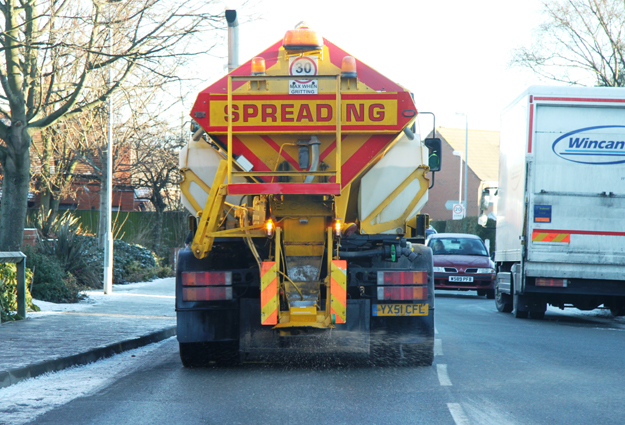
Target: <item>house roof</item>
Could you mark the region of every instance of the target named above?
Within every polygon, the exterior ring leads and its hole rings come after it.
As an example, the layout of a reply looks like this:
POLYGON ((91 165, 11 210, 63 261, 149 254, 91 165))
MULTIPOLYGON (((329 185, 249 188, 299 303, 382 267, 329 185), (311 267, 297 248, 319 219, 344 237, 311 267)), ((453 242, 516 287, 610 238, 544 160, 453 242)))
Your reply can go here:
MULTIPOLYGON (((468 129, 468 166, 478 177, 482 181, 498 181, 499 157, 499 131, 477 130, 468 129)), ((451 146, 455 150, 461 151, 464 159, 465 149, 466 132, 464 128, 452 128, 438 127, 437 131, 451 146)), ((448 159, 447 164, 450 164, 448 159)))

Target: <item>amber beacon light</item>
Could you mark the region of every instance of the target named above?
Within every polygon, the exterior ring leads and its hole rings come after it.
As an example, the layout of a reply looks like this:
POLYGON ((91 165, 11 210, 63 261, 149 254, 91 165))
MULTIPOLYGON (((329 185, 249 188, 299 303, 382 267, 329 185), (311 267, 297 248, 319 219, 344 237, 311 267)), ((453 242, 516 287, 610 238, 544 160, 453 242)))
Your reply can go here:
POLYGON ((356 61, 353 56, 345 56, 342 61, 341 72, 341 76, 345 78, 357 78, 356 61))
POLYGON ((256 75, 264 75, 266 74, 266 70, 265 59, 261 57, 255 57, 252 59, 251 66, 251 75, 255 76, 256 75))
POLYGON ((286 50, 293 51, 321 50, 323 47, 323 38, 315 31, 309 28, 307 24, 302 22, 303 23, 298 24, 294 30, 288 30, 285 35, 283 41, 283 46, 286 50))

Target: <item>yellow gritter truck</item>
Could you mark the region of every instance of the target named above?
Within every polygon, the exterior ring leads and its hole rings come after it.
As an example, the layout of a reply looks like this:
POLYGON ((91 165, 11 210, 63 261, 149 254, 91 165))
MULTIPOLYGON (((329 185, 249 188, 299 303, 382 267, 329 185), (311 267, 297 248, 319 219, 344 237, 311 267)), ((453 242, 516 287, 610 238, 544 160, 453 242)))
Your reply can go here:
POLYGON ((434 299, 431 250, 423 245, 429 217, 418 214, 426 201, 430 180, 425 174, 440 169, 440 140, 415 137, 417 111, 411 93, 353 57, 302 24, 272 46, 199 93, 190 115, 199 128, 180 154, 181 189, 184 203, 190 213, 188 247, 179 253, 176 278, 177 335, 183 365, 195 366, 214 361, 241 361, 259 356, 268 359, 291 355, 341 353, 429 366, 433 361, 434 299))

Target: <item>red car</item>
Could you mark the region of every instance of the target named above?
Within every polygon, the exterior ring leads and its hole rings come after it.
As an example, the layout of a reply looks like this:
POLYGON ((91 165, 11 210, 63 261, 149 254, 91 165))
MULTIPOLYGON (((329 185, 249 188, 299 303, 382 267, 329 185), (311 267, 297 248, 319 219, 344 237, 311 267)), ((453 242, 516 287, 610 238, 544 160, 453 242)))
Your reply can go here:
POLYGON ((494 287, 496 276, 493 262, 489 257, 488 251, 481 238, 475 235, 455 233, 438 233, 430 236, 427 241, 427 245, 432 248, 435 280, 435 289, 456 290, 476 290, 479 296, 485 295, 489 299, 494 299, 495 294, 494 287))

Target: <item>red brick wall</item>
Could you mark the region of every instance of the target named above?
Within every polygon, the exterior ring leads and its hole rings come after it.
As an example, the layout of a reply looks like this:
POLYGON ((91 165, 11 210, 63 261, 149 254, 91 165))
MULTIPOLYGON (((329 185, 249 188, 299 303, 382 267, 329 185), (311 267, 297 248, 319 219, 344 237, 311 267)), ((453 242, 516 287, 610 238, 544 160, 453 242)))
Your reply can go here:
MULTIPOLYGON (((60 203, 61 208, 71 207, 72 209, 83 210, 92 210, 99 211, 100 201, 100 188, 98 183, 86 183, 82 184, 76 183, 74 186, 74 192, 73 196, 63 198, 60 203)), ((114 210, 127 211, 135 211, 134 188, 124 187, 122 188, 114 188, 112 204, 114 210)), ((35 207, 39 207, 41 204, 40 199, 38 196, 35 207)))
POLYGON ((38 236, 38 232, 36 228, 26 228, 24 229, 23 238, 23 246, 27 245, 34 246, 37 244, 39 238, 38 236))
MULTIPOLYGON (((427 203, 421 212, 429 214, 432 220, 445 220, 452 219, 452 211, 445 208, 445 203, 449 200, 453 200, 458 201, 459 196, 458 192, 459 188, 459 157, 453 155, 453 148, 442 138, 442 170, 435 173, 435 178, 434 187, 429 190, 428 199, 427 203)), ((469 178, 467 192, 468 190, 467 217, 478 215, 478 193, 480 181, 476 174, 469 167, 468 172, 469 178)), ((463 157, 462 168, 463 177, 462 188, 462 197, 464 202, 464 159, 463 157)), ((428 173, 428 177, 432 180, 432 173, 428 173)))

